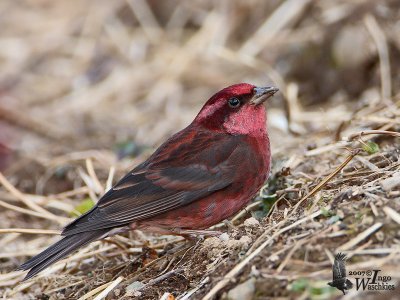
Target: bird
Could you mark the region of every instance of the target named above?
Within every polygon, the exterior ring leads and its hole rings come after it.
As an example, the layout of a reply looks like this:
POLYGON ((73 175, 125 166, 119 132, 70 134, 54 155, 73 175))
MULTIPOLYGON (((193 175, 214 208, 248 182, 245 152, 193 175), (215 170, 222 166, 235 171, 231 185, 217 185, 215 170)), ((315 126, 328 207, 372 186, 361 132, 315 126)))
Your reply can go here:
POLYGON ((165 142, 146 160, 135 167, 102 196, 93 208, 73 221, 62 230, 63 238, 21 265, 18 270, 29 270, 24 280, 31 278, 49 266, 78 249, 90 243, 124 231, 137 229, 154 233, 188 236, 193 235, 208 235, 216 232, 204 230, 230 217, 242 209, 257 193, 269 176, 271 161, 270 143, 266 123, 266 107, 262 104, 279 90, 274 87, 259 87, 246 83, 238 83, 225 88, 216 93, 206 102, 192 122, 185 128, 172 136, 165 142))
POLYGON ((346 272, 345 263, 347 259, 346 255, 342 253, 338 253, 335 257, 333 266, 332 267, 333 277, 332 282, 329 282, 328 285, 335 287, 343 292, 344 296, 346 290, 350 290, 353 286, 353 284, 350 280, 346 278, 346 272))

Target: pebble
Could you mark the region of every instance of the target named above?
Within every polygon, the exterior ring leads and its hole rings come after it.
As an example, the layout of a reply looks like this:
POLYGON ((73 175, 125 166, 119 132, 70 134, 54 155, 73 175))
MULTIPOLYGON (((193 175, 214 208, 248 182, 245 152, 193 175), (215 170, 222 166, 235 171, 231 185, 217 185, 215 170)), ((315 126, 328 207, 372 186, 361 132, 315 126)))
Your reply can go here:
POLYGON ((133 293, 143 287, 145 284, 141 283, 143 282, 138 281, 134 281, 134 282, 127 286, 126 288, 126 292, 133 293))
POLYGON ((252 300, 255 292, 255 278, 250 278, 250 279, 238 285, 234 288, 229 291, 226 299, 231 300, 252 300))
POLYGON ((247 219, 244 222, 244 226, 247 227, 253 228, 261 226, 260 225, 260 224, 258 220, 253 217, 251 217, 247 219))
POLYGON ((400 172, 396 172, 390 177, 385 179, 380 182, 381 188, 386 192, 388 192, 393 190, 396 188, 400 188, 400 172))
POLYGON ((222 233, 219 237, 220 240, 225 242, 229 240, 229 235, 226 233, 222 233))

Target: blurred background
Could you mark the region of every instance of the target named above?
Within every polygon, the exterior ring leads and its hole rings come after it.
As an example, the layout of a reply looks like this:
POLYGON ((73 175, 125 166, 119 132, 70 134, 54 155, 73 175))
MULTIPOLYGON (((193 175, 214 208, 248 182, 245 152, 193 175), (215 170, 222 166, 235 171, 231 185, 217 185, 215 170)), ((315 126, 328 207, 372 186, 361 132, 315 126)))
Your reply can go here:
MULTIPOLYGON (((95 170, 103 183, 115 167, 117 178, 142 159, 170 135, 188 125, 208 98, 223 87, 239 82, 278 86, 281 91, 268 103, 270 131, 274 157, 284 157, 290 149, 302 152, 340 140, 354 112, 399 100, 400 80, 400 0, 313 1, 309 0, 236 0, 211 1, 141 0, 52 1, 48 0, 2 0, 0 6, 0 168, 14 186, 25 193, 39 197, 35 199, 52 211, 62 210, 65 216, 88 194, 94 200, 102 194, 102 187, 92 182, 83 169, 95 170), (71 191, 48 200, 39 196, 66 192, 71 191), (91 190, 76 190, 87 185, 91 190), (88 159, 94 159, 94 167, 88 159)), ((54 222, 26 216, 21 219, 16 211, 1 211, 0 228, 55 228, 54 222)), ((19 245, 15 237, 0 241, 2 247, 12 241, 8 246, 9 252, 24 248, 23 239, 19 245)), ((381 129, 383 120, 369 115, 364 121, 373 129, 381 129)), ((383 113, 389 129, 399 122, 387 120, 395 117, 389 109, 383 113)), ((20 261, 11 259, 2 262, 5 268, 12 271, 20 261)), ((0 189, 0 197, 10 203, 18 203, 14 197, 0 189)), ((49 244, 48 236, 35 239, 35 246, 49 244)), ((20 255, 30 255, 38 251, 33 247, 32 253, 26 252, 20 255)))
POLYGON ((137 154, 147 147, 154 147, 170 135, 188 124, 211 95, 225 86, 240 82, 278 86, 282 92, 269 103, 271 130, 280 136, 307 132, 322 124, 329 130, 350 116, 350 112, 359 102, 372 100, 378 102, 399 92, 400 76, 396 70, 400 63, 400 2, 364 0, 348 1, 311 1, 307 0, 271 1, 147 1, 143 0, 115 1, 76 1, 25 0, 21 1, 0 1, 0 111, 0 142, 22 155, 37 159, 74 150, 103 149, 137 154))

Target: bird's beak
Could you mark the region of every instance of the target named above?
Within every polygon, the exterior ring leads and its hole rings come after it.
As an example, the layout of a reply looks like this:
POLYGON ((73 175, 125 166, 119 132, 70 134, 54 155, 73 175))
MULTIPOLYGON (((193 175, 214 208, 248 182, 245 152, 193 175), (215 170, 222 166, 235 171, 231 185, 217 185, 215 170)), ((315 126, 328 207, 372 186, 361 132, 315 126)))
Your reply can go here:
POLYGON ((254 89, 254 93, 252 98, 250 101, 250 103, 254 105, 258 105, 262 103, 279 91, 279 89, 274 87, 255 87, 254 89))

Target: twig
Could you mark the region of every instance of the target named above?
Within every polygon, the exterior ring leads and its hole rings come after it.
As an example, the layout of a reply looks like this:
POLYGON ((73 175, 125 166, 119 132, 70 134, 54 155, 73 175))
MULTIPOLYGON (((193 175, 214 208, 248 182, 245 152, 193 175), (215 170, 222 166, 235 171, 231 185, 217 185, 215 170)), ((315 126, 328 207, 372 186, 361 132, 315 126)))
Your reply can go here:
POLYGON ((277 275, 278 274, 281 273, 284 268, 285 268, 287 264, 290 260, 293 255, 298 249, 299 247, 305 245, 303 244, 308 243, 311 238, 307 238, 301 240, 296 243, 290 248, 289 252, 276 270, 277 275))
MULTIPOLYGON (((42 214, 28 209, 22 208, 18 206, 12 205, 1 200, 0 201, 0 206, 4 207, 8 209, 16 211, 21 213, 30 215, 41 218, 48 219, 49 219, 48 216, 42 214)), ((51 220, 53 220, 52 218, 51 220)))
POLYGON ((325 185, 345 167, 360 151, 361 150, 357 149, 351 152, 351 153, 342 164, 341 164, 330 174, 326 177, 310 192, 306 195, 296 204, 291 212, 291 215, 293 215, 301 204, 310 197, 314 195, 317 192, 325 185))
POLYGON ((88 192, 89 196, 93 201, 97 202, 98 198, 97 193, 98 195, 100 191, 96 191, 96 186, 91 176, 87 174, 86 173, 81 167, 78 167, 78 173, 82 179, 88 187, 89 188, 88 192))
POLYGON ((179 297, 176 299, 181 300, 186 300, 190 299, 191 296, 196 292, 203 286, 207 283, 208 283, 210 278, 208 277, 206 277, 194 288, 186 293, 182 298, 179 297))
POLYGON ((139 22, 144 32, 148 36, 149 40, 156 44, 159 40, 162 34, 162 30, 156 19, 147 2, 143 0, 129 0, 127 1, 130 6, 132 11, 139 22))
POLYGON ((106 191, 110 190, 112 188, 113 180, 115 172, 115 167, 113 166, 111 166, 109 170, 108 178, 107 178, 105 190, 106 191))
POLYGON ((106 297, 117 285, 123 281, 124 277, 120 276, 115 280, 110 283, 108 287, 93 299, 94 300, 100 300, 106 297))
POLYGON ((94 185, 96 193, 100 194, 104 194, 104 189, 99 180, 94 169, 93 163, 91 158, 87 158, 85 162, 86 163, 86 167, 89 175, 92 179, 92 181, 94 185))
POLYGON ((272 226, 267 230, 265 230, 263 234, 258 238, 257 239, 253 244, 251 248, 247 251, 246 256, 251 254, 258 246, 260 242, 266 238, 268 236, 269 236, 273 229, 279 228, 284 224, 285 220, 282 220, 282 221, 275 225, 276 226, 272 226))
POLYGON ((341 148, 348 146, 349 146, 349 144, 348 142, 340 141, 339 142, 332 144, 325 145, 318 148, 313 149, 305 152, 305 156, 314 156, 327 152, 341 148))
POLYGON ((262 205, 262 201, 260 200, 261 201, 256 201, 251 203, 243 209, 237 214, 232 218, 231 222, 233 223, 241 218, 247 214, 254 209, 259 207, 262 205))
POLYGON ((299 18, 309 2, 309 0, 292 0, 288 1, 284 1, 259 28, 242 46, 238 53, 241 55, 247 55, 253 57, 257 56, 266 45, 284 28, 299 18))
POLYGON ((391 218, 394 221, 399 224, 400 224, 400 214, 391 208, 387 206, 386 205, 383 209, 383 210, 387 216, 391 218))
POLYGON ((42 137, 47 137, 45 138, 58 141, 62 141, 69 138, 68 132, 61 131, 59 127, 52 126, 44 120, 31 117, 30 114, 23 113, 19 110, 2 107, 0 105, 0 119, 8 122, 12 124, 36 134, 42 137))
POLYGON ((278 274, 282 272, 290 260, 293 255, 297 250, 300 247, 309 242, 318 238, 323 234, 327 232, 327 231, 331 229, 328 227, 324 229, 323 229, 311 236, 312 237, 302 239, 298 241, 293 245, 291 245, 289 253, 287 254, 285 258, 276 270, 276 274, 278 274))
POLYGON ((285 232, 297 226, 318 216, 322 213, 320 210, 310 215, 305 217, 294 223, 288 226, 283 228, 274 234, 262 244, 253 252, 237 265, 229 272, 225 275, 223 279, 216 284, 206 295, 202 300, 209 300, 211 299, 235 277, 253 258, 260 254, 263 249, 272 241, 280 235, 285 232))
POLYGON ((399 252, 399 247, 395 247, 391 248, 379 248, 367 249, 357 250, 349 252, 351 256, 358 255, 377 255, 390 254, 395 252, 399 252))
POLYGON ((351 134, 350 136, 345 139, 348 141, 340 141, 336 143, 327 145, 314 149, 305 152, 305 156, 313 156, 321 154, 330 151, 345 147, 350 145, 349 141, 352 141, 354 138, 359 137, 366 135, 380 134, 393 136, 396 137, 400 137, 400 133, 398 132, 383 130, 366 130, 364 131, 363 131, 351 134))
POLYGON ((274 69, 271 65, 266 63, 262 60, 248 55, 243 54, 239 54, 227 48, 220 47, 216 53, 217 55, 233 63, 241 63, 241 64, 252 68, 261 72, 266 73, 279 88, 283 95, 286 96, 286 83, 284 79, 279 72, 274 69))
MULTIPOLYGON (((38 250, 24 250, 26 251, 10 252, 0 252, 0 258, 15 258, 29 256, 33 256, 37 254, 38 254, 38 250)), ((0 281, 1 283, 1 279, 0 281)))
POLYGON ((384 99, 390 99, 392 86, 391 81, 391 71, 389 57, 389 53, 386 39, 384 33, 381 29, 374 16, 367 14, 364 19, 365 24, 373 39, 376 45, 378 52, 380 63, 381 88, 381 97, 384 99))
POLYGON ((375 224, 371 226, 371 227, 359 234, 354 238, 341 246, 338 249, 338 251, 345 251, 350 249, 359 243, 373 233, 382 227, 383 224, 381 223, 375 223, 375 224))
MULTIPOLYGON (((61 286, 59 285, 56 286, 56 288, 51 289, 47 290, 47 288, 44 293, 47 294, 52 294, 58 291, 69 288, 75 286, 83 284, 85 284, 85 281, 83 280, 79 280, 81 281, 73 282, 74 283, 68 282, 70 283, 61 286)), ((108 286, 108 283, 107 284, 108 286)))
POLYGON ((13 186, 4 176, 0 171, 0 183, 14 196, 18 199, 22 201, 23 203, 36 212, 41 213, 43 216, 45 218, 56 221, 61 224, 64 224, 66 220, 63 220, 64 218, 55 215, 46 210, 27 197, 13 186))
POLYGON ((359 156, 356 156, 355 159, 357 160, 374 172, 378 172, 380 171, 379 167, 378 167, 374 164, 369 161, 363 157, 359 156))
POLYGON ((154 285, 176 274, 183 272, 184 270, 183 268, 179 268, 179 269, 172 270, 151 280, 141 288, 137 291, 142 290, 152 285, 154 285))
MULTIPOLYGON (((170 277, 183 271, 185 270, 182 268, 178 268, 180 269, 175 269, 168 272, 162 275, 150 280, 150 281, 141 287, 135 290, 134 291, 134 292, 138 292, 158 283, 170 277)), ((124 295, 129 295, 129 292, 128 292, 124 295)))
POLYGON ((0 229, 0 234, 7 233, 18 233, 37 234, 44 234, 55 235, 59 235, 60 233, 60 231, 55 230, 51 230, 33 229, 13 228, 10 228, 8 229, 0 229))
POLYGON ((394 136, 395 137, 400 137, 400 133, 398 132, 382 130, 366 130, 357 133, 351 134, 348 138, 348 140, 352 140, 357 137, 361 137, 361 136, 377 134, 394 136))

